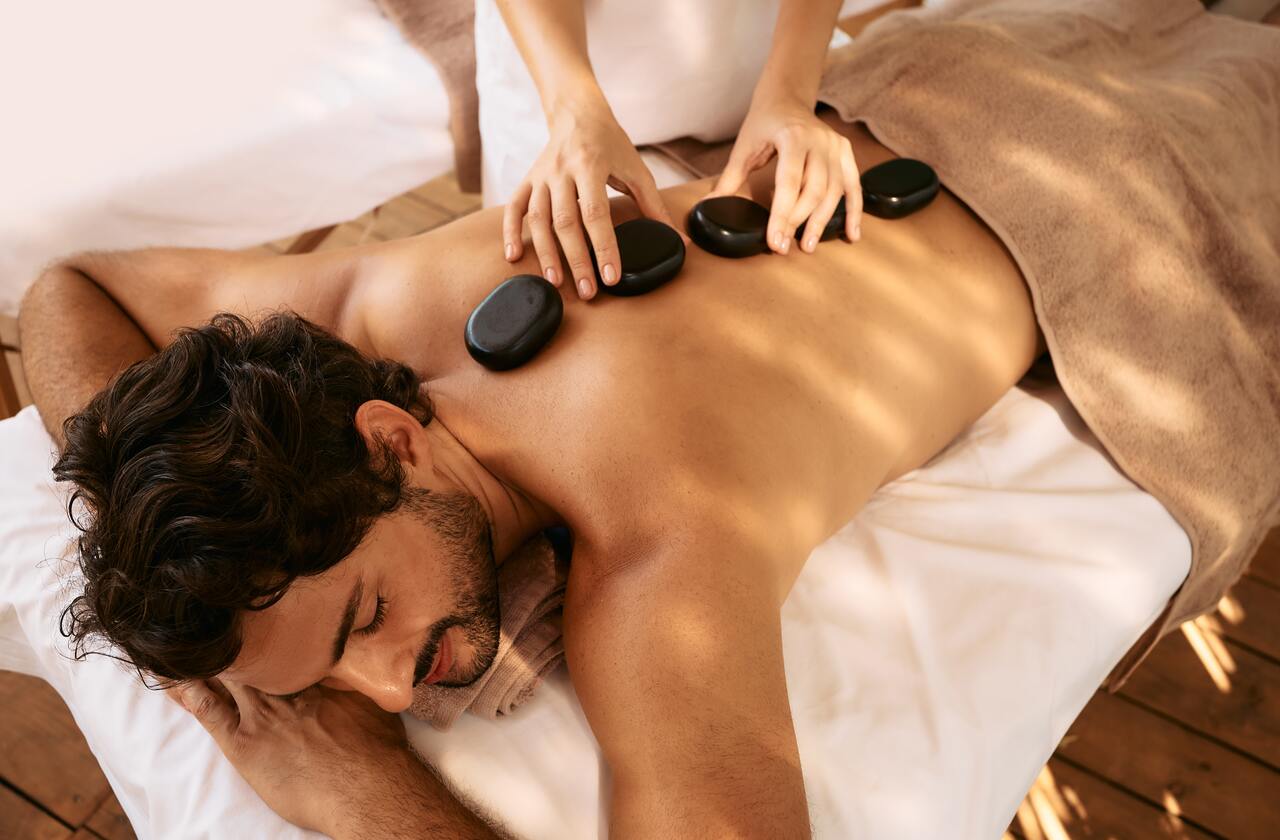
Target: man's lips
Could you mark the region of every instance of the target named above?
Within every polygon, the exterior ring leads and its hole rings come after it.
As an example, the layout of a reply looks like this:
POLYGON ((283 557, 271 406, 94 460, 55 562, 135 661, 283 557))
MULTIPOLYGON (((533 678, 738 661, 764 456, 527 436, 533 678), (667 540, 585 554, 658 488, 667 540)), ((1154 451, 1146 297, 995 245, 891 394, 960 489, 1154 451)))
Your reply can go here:
POLYGON ((432 684, 439 681, 448 671, 452 664, 452 656, 447 636, 442 636, 438 650, 435 662, 431 671, 424 680, 425 683, 432 684))

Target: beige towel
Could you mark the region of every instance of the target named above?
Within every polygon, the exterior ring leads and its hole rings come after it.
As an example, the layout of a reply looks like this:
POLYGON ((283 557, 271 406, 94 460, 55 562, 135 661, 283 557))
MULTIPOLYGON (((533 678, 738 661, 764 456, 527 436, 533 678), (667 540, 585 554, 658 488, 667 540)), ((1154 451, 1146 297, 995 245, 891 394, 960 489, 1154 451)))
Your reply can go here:
POLYGON ((478 97, 475 85, 474 0, 376 0, 385 16, 398 26, 405 38, 435 65, 444 83, 450 104, 450 131, 454 145, 455 169, 460 188, 467 192, 480 192, 481 143, 478 120, 478 97))
MULTIPOLYGON (((1110 674, 1106 687, 1115 692, 1163 635, 1214 606, 1245 569, 1280 512, 1280 30, 1205 13, 1197 0, 955 0, 940 7, 886 15, 832 57, 818 96, 848 121, 861 121, 895 153, 932 163, 944 184, 986 222, 1010 250, 1026 278, 1061 384, 1077 410, 1127 476, 1160 500, 1187 532, 1194 550, 1190 574, 1159 617, 1110 674)), ((729 150, 684 140, 661 148, 699 176, 717 173, 729 150)))
POLYGON ((1111 673, 1107 686, 1115 692, 1163 634, 1213 607, 1244 570, 1280 512, 1280 30, 1205 13, 1197 0, 959 0, 936 9, 891 15, 870 26, 828 69, 819 96, 848 120, 863 120, 879 140, 899 154, 930 161, 944 184, 990 225, 1013 254, 1027 280, 1062 388, 1120 468, 1166 507, 1189 534, 1193 554, 1190 574, 1156 621, 1111 673))
POLYGON ((561 618, 568 568, 568 557, 559 557, 546 537, 539 534, 506 559, 499 568, 498 580, 501 614, 499 647, 493 665, 471 686, 453 688, 423 683, 416 687, 409 713, 443 731, 447 731, 464 711, 492 720, 511 711, 530 697, 542 678, 563 660, 564 652, 561 618))

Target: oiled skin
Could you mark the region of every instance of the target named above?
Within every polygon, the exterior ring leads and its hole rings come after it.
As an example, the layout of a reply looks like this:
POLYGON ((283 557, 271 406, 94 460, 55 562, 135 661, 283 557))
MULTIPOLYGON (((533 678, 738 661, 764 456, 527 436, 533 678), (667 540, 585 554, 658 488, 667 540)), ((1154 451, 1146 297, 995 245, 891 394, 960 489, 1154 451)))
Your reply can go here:
MULTIPOLYGON (((852 518, 878 486, 924 463, 985 411, 1023 375, 1039 351, 1040 339, 1024 280, 1007 250, 983 223, 944 189, 930 207, 894 222, 864 216, 862 242, 822 242, 817 250, 728 261, 690 246, 681 275, 647 297, 582 300, 564 285, 565 319, 558 335, 532 362, 515 371, 494 374, 467 359, 461 337, 464 315, 507 275, 540 272, 532 251, 514 267, 501 257, 501 209, 481 211, 433 232, 379 246, 360 280, 379 290, 365 297, 369 348, 425 370, 440 419, 488 469, 550 505, 574 528, 579 545, 610 566, 627 562, 664 534, 700 517, 758 532, 759 546, 778 561, 779 597, 784 599, 810 550, 852 518), (414 307, 416 293, 450 282, 458 299, 429 310, 451 312, 452 322, 438 323, 414 307)), ((845 126, 829 111, 823 118, 851 139, 862 171, 893 156, 860 126, 845 126)), ((674 216, 682 220, 712 183, 706 179, 663 191, 674 216)), ((768 205, 771 166, 753 176, 754 197, 768 205)), ((630 201, 614 201, 614 224, 636 215, 630 201)))

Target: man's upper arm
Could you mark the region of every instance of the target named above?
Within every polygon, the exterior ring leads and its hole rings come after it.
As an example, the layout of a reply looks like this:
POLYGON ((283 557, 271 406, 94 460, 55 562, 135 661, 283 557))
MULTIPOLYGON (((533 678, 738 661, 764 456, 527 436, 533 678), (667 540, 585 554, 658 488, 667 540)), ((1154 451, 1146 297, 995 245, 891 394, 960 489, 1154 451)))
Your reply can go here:
POLYGON ((108 293, 157 347, 167 346, 175 329, 207 323, 213 315, 223 311, 252 316, 285 307, 356 344, 362 330, 353 301, 359 262, 358 248, 294 255, 276 255, 255 251, 163 247, 124 251, 84 252, 65 259, 60 264, 84 274, 108 293))
POLYGON ((731 541, 704 538, 670 543, 659 556, 633 564, 588 585, 569 587, 563 616, 566 654, 576 692, 611 770, 610 835, 621 840, 674 837, 807 838, 810 834, 807 804, 785 682, 777 585, 766 561, 731 541))

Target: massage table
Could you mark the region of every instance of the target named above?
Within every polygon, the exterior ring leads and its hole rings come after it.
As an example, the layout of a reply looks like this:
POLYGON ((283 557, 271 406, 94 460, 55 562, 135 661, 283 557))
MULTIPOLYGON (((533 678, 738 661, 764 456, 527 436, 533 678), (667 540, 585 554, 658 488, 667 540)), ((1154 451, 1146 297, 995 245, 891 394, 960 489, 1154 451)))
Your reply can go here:
MULTIPOLYGON (((883 488, 855 519, 813 552, 782 609, 787 683, 816 838, 998 838, 1041 767, 1112 666, 1157 615, 1189 570, 1190 543, 1166 510, 1117 470, 1048 374, 1023 381, 931 462, 883 488)), ((53 22, 63 3, 32 6, 7 55, 49 76, 40 98, 18 103, 46 127, 35 139, 20 137, 20 159, 57 162, 65 176, 55 182, 13 162, 0 257, 0 310, 10 312, 37 265, 68 250, 165 244, 242 247, 350 218, 450 168, 445 104, 433 71, 364 0, 305 0, 262 5, 237 0, 204 17, 152 0, 105 11, 83 6, 53 22), (51 66, 51 42, 64 54, 96 57, 67 67, 95 67, 92 77, 51 66), (140 107, 168 94, 163 114, 140 107)), ((65 517, 65 489, 51 482, 52 444, 34 407, 0 423, 0 667, 48 680, 66 702, 141 838, 311 837, 280 819, 244 783, 195 721, 160 693, 145 690, 128 668, 104 656, 73 662, 58 631, 58 614, 75 587, 73 530, 65 517)), ((411 741, 456 791, 490 812, 521 839, 607 837, 607 771, 562 665, 512 714, 490 722, 467 714, 447 733, 407 718, 411 741)), ((655 174, 666 185, 685 177, 670 167, 655 174)))

